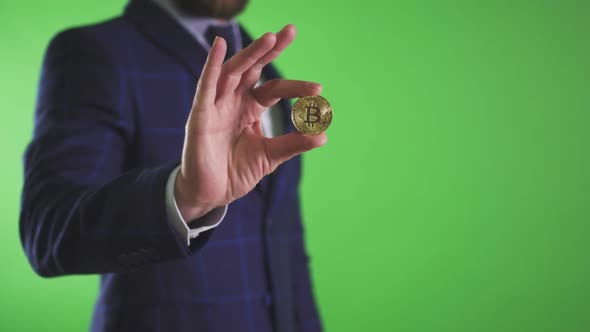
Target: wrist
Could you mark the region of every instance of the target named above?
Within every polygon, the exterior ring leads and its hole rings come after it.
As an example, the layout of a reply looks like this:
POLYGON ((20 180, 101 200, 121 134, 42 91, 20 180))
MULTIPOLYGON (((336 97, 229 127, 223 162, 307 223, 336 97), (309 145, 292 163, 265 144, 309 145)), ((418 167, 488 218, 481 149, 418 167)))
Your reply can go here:
POLYGON ((181 170, 176 174, 174 193, 175 200, 179 211, 183 219, 188 223, 205 215, 215 208, 214 204, 208 204, 205 202, 196 202, 190 189, 191 186, 183 179, 181 170))

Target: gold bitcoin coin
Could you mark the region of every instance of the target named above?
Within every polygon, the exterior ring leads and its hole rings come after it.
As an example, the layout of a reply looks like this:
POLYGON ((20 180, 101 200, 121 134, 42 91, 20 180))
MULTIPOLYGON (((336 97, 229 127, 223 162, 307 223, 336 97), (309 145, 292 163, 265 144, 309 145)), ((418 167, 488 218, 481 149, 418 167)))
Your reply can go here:
POLYGON ((298 99, 294 104, 292 108, 291 118, 294 125, 297 130, 305 135, 317 135, 325 131, 329 126, 332 120, 332 108, 326 99, 320 96, 306 96, 298 99))

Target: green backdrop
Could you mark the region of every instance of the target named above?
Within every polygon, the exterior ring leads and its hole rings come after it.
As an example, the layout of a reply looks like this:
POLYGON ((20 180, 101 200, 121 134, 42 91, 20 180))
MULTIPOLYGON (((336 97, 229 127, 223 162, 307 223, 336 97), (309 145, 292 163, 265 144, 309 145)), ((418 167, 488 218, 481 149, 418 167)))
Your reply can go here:
MULTIPOLYGON (((308 243, 319 304, 327 331, 590 331, 590 7, 589 1, 345 1, 311 0, 286 1, 254 0, 241 20, 255 36, 293 22, 299 29, 298 39, 277 63, 287 77, 319 81, 325 85, 324 94, 333 104, 334 118, 326 147, 307 154, 304 166, 303 201, 308 243)), ((35 1, 0 0, 0 112, 1 120, 0 217, 0 331, 66 331, 87 329, 99 279, 95 276, 42 279, 32 272, 23 254, 18 238, 19 197, 22 180, 21 157, 30 136, 40 61, 50 37, 65 27, 94 22, 119 14, 125 0, 79 1, 69 0, 35 1)))

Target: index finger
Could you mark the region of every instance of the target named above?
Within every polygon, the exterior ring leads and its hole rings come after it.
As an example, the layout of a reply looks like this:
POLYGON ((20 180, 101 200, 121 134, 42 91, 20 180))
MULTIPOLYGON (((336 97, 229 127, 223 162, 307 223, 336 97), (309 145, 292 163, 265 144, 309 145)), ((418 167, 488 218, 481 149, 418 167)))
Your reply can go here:
POLYGON ((268 81, 254 89, 253 92, 256 99, 260 104, 266 107, 269 107, 277 103, 281 98, 293 98, 297 97, 319 95, 322 90, 322 86, 317 83, 305 81, 278 79, 274 79, 274 80, 268 81))

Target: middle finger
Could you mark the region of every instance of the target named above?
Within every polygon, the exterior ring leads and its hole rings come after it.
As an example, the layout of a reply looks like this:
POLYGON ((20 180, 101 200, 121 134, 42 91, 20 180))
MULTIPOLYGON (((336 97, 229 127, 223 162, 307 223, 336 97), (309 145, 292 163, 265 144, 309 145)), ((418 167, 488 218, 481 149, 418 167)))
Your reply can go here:
POLYGON ((236 54, 223 65, 218 87, 218 95, 223 95, 235 89, 240 81, 242 74, 255 64, 266 54, 273 48, 276 42, 276 36, 272 33, 267 33, 236 54))

